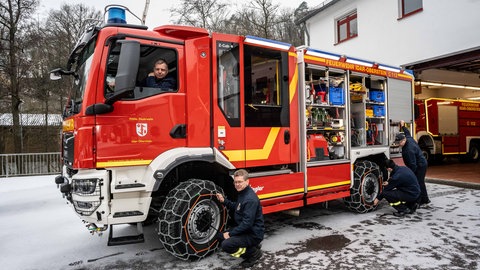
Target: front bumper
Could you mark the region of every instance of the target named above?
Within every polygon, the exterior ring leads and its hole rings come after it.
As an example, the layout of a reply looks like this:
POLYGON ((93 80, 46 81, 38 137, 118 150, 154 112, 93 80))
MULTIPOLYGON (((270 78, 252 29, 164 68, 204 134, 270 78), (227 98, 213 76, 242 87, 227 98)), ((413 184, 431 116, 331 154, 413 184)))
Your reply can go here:
POLYGON ((56 178, 55 182, 60 185, 60 190, 70 202, 78 216, 86 222, 105 225, 142 222, 146 219, 150 205, 151 199, 151 191, 146 191, 151 185, 142 184, 138 179, 130 179, 131 171, 143 170, 141 168, 109 170, 96 170, 92 169, 80 170, 75 174, 69 177, 64 167, 64 174, 56 178), (137 184, 128 184, 129 181, 135 182, 137 184))

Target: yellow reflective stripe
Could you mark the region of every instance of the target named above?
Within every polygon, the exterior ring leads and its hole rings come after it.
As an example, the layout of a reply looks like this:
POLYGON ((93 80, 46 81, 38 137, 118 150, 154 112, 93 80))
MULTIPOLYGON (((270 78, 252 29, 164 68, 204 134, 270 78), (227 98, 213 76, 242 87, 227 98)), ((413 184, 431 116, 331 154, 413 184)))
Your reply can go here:
POLYGON ((314 186, 308 187, 308 191, 311 191, 321 189, 333 187, 345 185, 349 185, 351 183, 350 180, 346 180, 346 181, 337 182, 326 184, 314 186))
MULTIPOLYGON (((304 192, 306 188, 302 187, 301 188, 291 189, 277 192, 262 194, 258 195, 259 199, 265 199, 273 197, 277 197, 287 195, 304 192)), ((348 181, 344 181, 327 184, 308 187, 308 191, 318 190, 328 188, 351 184, 350 183, 350 180, 346 180, 348 181)))
POLYGON ((390 203, 391 206, 397 206, 401 204, 405 204, 407 202, 401 201, 397 201, 399 202, 390 203))
POLYGON ((399 77, 406 78, 407 79, 411 79, 411 76, 399 73, 398 76, 399 77))
POLYGON ((246 252, 246 248, 239 248, 235 253, 231 254, 231 256, 239 258, 237 257, 239 257, 245 253, 246 252))
POLYGON ((298 79, 298 70, 299 69, 295 68, 295 71, 291 80, 289 87, 289 103, 291 104, 292 101, 297 89, 298 79))
POLYGON ((97 162, 96 165, 99 168, 113 167, 128 166, 148 165, 150 164, 152 160, 133 160, 131 161, 117 161, 97 162))
POLYGON ((313 60, 317 61, 318 62, 326 63, 326 59, 324 58, 314 56, 306 55, 305 54, 304 59, 313 60))
POLYGON ((304 187, 300 188, 288 190, 277 192, 270 193, 259 195, 258 194, 259 199, 265 199, 273 197, 277 197, 287 195, 304 192, 305 189, 303 188, 304 187))
POLYGON ((280 129, 279 127, 272 127, 263 146, 264 147, 260 149, 232 150, 225 150, 221 152, 226 155, 230 162, 248 160, 266 160, 269 156, 273 147, 275 141, 278 136, 280 129))

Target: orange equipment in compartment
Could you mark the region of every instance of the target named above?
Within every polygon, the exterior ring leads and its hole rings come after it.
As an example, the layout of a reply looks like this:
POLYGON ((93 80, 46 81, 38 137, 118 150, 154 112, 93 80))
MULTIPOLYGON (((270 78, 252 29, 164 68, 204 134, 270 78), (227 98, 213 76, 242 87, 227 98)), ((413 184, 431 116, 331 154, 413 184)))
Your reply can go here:
POLYGON ((329 159, 329 156, 328 143, 325 137, 321 134, 311 134, 307 135, 307 161, 317 161, 327 159, 329 159))

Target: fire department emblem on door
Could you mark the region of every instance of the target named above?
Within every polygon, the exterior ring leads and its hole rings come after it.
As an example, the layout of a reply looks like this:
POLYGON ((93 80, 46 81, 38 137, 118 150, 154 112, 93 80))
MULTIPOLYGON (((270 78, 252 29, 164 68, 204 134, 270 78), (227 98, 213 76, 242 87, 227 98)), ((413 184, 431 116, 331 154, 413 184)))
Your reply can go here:
POLYGON ((138 136, 143 137, 148 133, 148 127, 147 123, 136 123, 136 134, 137 132, 138 136))

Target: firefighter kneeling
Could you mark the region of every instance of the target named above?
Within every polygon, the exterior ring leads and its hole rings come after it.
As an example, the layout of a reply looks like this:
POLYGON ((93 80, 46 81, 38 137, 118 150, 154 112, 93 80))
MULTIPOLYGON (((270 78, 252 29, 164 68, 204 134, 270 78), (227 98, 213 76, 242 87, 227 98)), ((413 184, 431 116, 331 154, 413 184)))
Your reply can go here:
POLYGON ((383 190, 374 201, 374 205, 376 205, 384 198, 398 211, 393 214, 396 216, 405 216, 403 215, 414 213, 418 206, 417 201, 420 195, 420 188, 416 176, 408 167, 396 165, 393 160, 387 160, 386 165, 387 170, 390 172, 390 177, 388 181, 383 183, 385 186, 383 190))
POLYGON ((249 185, 249 177, 246 170, 240 169, 234 173, 234 180, 235 188, 238 192, 238 198, 236 202, 231 201, 223 197, 222 194, 216 193, 217 199, 229 209, 235 211, 234 220, 237 226, 225 232, 219 232, 218 237, 222 242, 221 247, 224 251, 233 255, 231 256, 244 258, 244 261, 239 265, 246 268, 252 266, 259 260, 262 255, 260 248, 260 244, 263 239, 264 233, 264 222, 261 205, 257 195, 249 185))

